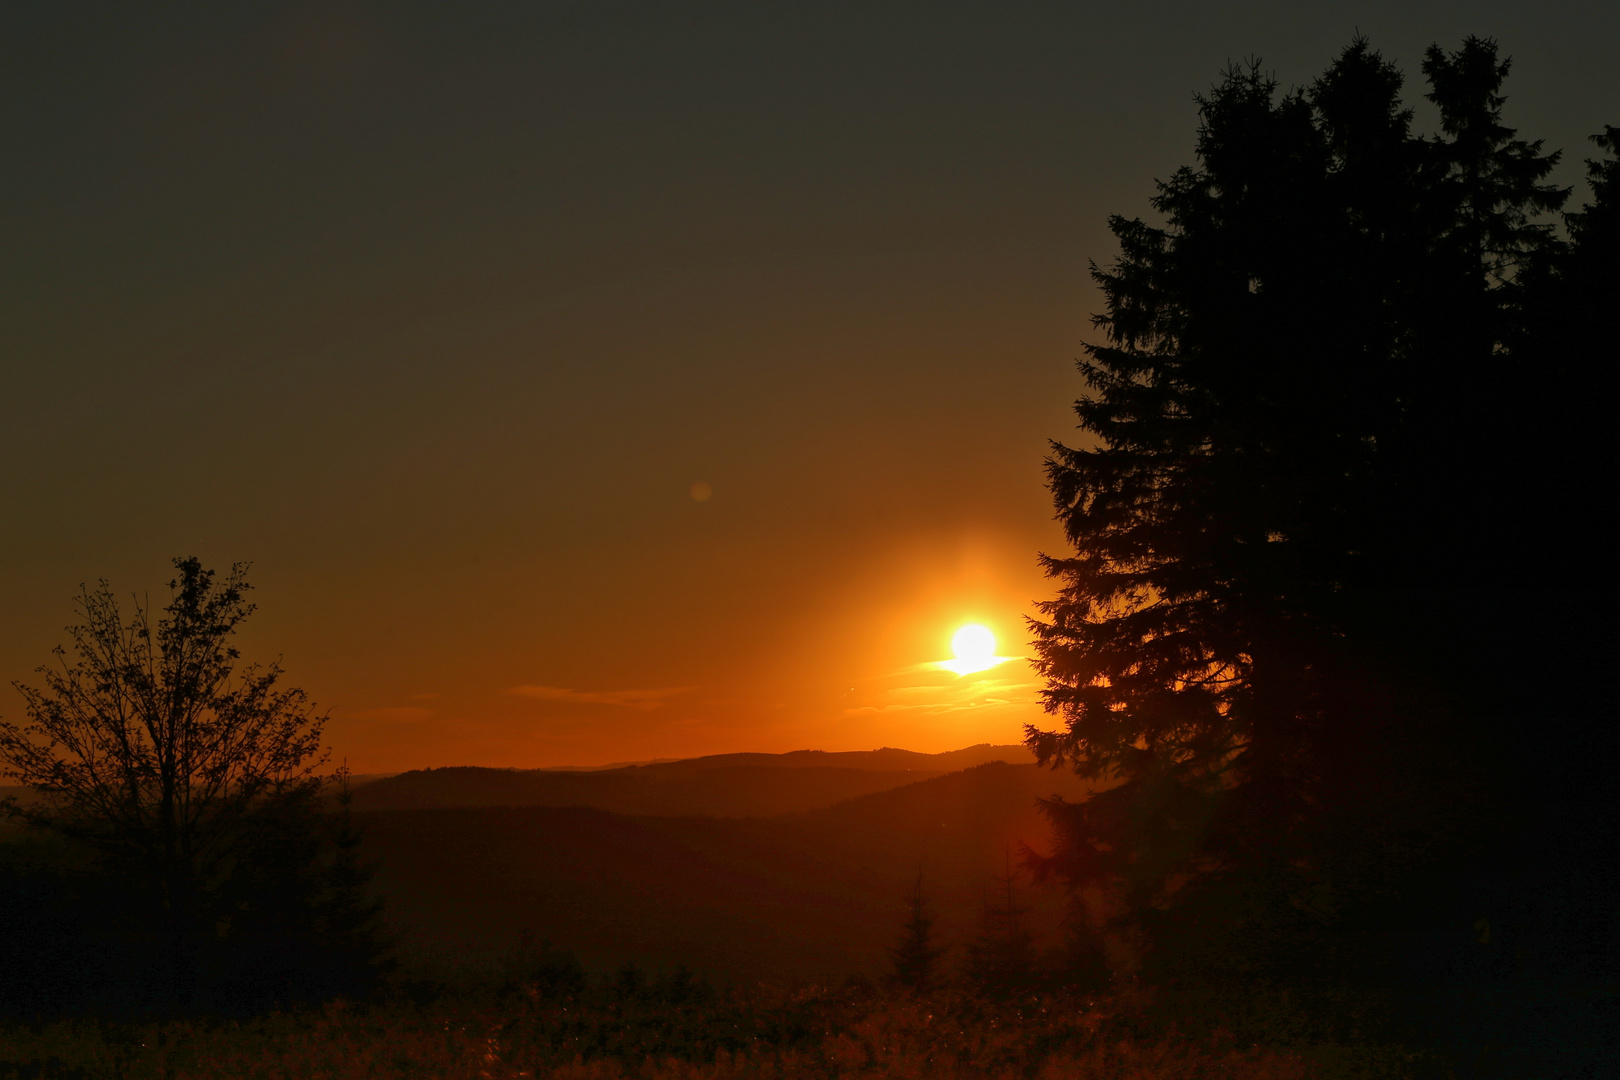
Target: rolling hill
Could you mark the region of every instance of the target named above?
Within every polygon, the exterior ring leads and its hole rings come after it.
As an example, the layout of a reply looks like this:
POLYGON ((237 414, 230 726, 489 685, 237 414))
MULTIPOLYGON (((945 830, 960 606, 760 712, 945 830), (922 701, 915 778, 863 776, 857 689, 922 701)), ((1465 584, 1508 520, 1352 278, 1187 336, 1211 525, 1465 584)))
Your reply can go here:
POLYGON ((453 767, 417 770, 365 783, 354 789, 354 807, 363 811, 460 807, 537 806, 597 808, 623 814, 759 817, 809 810, 996 760, 1027 762, 1033 759, 1026 747, 984 745, 941 754, 923 754, 889 748, 863 752, 831 753, 805 750, 784 754, 741 753, 593 770, 522 770, 479 767, 453 767))
MULTIPOLYGON (((934 899, 942 936, 959 944, 971 937, 988 891, 1024 843, 1041 848, 1048 832, 1034 799, 1054 792, 1077 797, 1086 789, 1073 776, 998 761, 865 795, 819 809, 770 817, 631 816, 589 807, 539 806, 425 808, 359 812, 366 854, 381 861, 378 881, 396 918, 413 927, 419 940, 486 955, 509 948, 524 929, 573 951, 599 971, 632 960, 653 968, 683 964, 723 981, 803 980, 879 971, 902 918, 901 894, 920 870, 934 899)), ((1037 932, 1054 943, 1065 900, 1055 890, 1020 887, 1037 932)))

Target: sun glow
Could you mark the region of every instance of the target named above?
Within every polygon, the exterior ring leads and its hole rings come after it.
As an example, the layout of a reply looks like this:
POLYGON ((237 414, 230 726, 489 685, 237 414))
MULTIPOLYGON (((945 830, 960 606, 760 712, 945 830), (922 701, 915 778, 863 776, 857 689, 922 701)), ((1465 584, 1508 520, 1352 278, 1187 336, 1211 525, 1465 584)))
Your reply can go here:
POLYGON ((940 667, 952 671, 961 676, 991 669, 1008 658, 995 656, 996 639, 990 629, 978 624, 969 624, 958 629, 952 639, 952 649, 957 659, 940 662, 940 667))

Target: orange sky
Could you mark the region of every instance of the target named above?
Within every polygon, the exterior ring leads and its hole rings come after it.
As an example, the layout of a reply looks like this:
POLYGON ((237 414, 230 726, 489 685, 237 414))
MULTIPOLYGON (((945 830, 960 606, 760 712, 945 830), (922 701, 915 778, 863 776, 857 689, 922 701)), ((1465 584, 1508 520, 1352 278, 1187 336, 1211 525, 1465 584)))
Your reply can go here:
MULTIPOLYGON (((537 764, 634 760, 738 750, 847 749, 892 745, 934 753, 979 742, 1018 742, 1025 723, 1040 716, 1020 618, 1037 583, 1027 551, 1016 540, 966 531, 944 538, 896 542, 864 563, 819 580, 814 591, 769 582, 770 569, 717 561, 706 584, 719 595, 662 611, 630 612, 624 651, 594 657, 557 645, 551 633, 494 646, 476 670, 427 664, 416 681, 393 679, 399 690, 342 717, 341 731, 354 744, 388 747, 390 755, 363 758, 366 768, 387 769, 408 762, 449 759, 537 764), (935 666, 951 657, 950 634, 965 622, 978 622, 997 633, 1000 655, 1014 657, 990 670, 962 676, 935 666), (754 583, 780 592, 781 613, 747 595, 754 583)), ((524 619, 523 612, 487 610, 474 614, 504 628, 524 619)), ((610 627, 594 626, 583 637, 591 643, 612 640, 610 627)))
POLYGON ((290 677, 330 711, 333 751, 362 773, 441 764, 586 764, 742 750, 909 748, 928 752, 1016 738, 1039 713, 1028 667, 1013 660, 978 679, 929 670, 963 621, 986 623, 1013 657, 1027 651, 1021 619, 1047 591, 1034 556, 1061 547, 1041 479, 1048 439, 1070 437, 1075 359, 1096 303, 1086 266, 1111 256, 1106 215, 1147 213, 1153 179, 1190 160, 1199 91, 1233 58, 1260 55, 1286 87, 1319 73, 1358 26, 1410 73, 1427 43, 1495 33, 1515 59, 1511 121, 1567 151, 1560 183, 1577 179, 1584 142, 1620 97, 1619 10, 1383 2, 1338 6, 854 4, 560 5, 500 1, 457 8, 295 3, 217 5, 186 14, 38 6, 12 14, 0 43, 6 239, 0 254, 0 678, 24 679, 61 639, 77 584, 106 576, 119 590, 161 590, 171 556, 253 561, 258 603, 247 654, 283 657, 290 677))

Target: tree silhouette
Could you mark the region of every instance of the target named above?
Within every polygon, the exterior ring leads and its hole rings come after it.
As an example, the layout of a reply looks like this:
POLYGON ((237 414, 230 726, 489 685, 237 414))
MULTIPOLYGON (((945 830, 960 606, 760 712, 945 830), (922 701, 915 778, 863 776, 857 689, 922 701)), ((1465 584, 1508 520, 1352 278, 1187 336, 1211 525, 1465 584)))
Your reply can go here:
POLYGON ((1442 122, 1438 138, 1413 136, 1400 73, 1358 37, 1311 87, 1283 94, 1256 64, 1231 70, 1200 103, 1197 162, 1160 183, 1152 204, 1163 224, 1112 217, 1120 257, 1092 271, 1106 305, 1079 367, 1090 392, 1074 405, 1086 442, 1053 446, 1047 477, 1072 553, 1042 558, 1059 591, 1032 625, 1047 709, 1064 721, 1058 730, 1027 729, 1040 762, 1121 782, 1084 803, 1047 802, 1059 842, 1038 872, 1116 890, 1140 922, 1221 894, 1234 872, 1262 885, 1208 923, 1231 925, 1263 895, 1291 920, 1334 909, 1350 875, 1381 874, 1368 853, 1384 843, 1392 865, 1442 834, 1443 805, 1472 780, 1469 762, 1488 754, 1478 697, 1500 688, 1500 674, 1481 663, 1486 606, 1528 524, 1501 525, 1500 477, 1561 468, 1501 440, 1482 446, 1480 431, 1523 424, 1526 402, 1503 394, 1538 268, 1560 256, 1561 245, 1541 216, 1561 207, 1566 193, 1544 182, 1557 159, 1501 123, 1506 62, 1491 41, 1470 37, 1455 54, 1431 48, 1423 67, 1442 122))
POLYGON ((1037 956, 1034 939, 1026 919, 1030 909, 1018 898, 1016 884, 1017 874, 1008 851, 1006 873, 995 878, 997 897, 985 899, 982 907, 979 934, 968 946, 964 970, 969 979, 982 989, 998 993, 1030 986, 1036 977, 1037 956))
POLYGON ((69 628, 73 652, 58 647, 56 666, 39 668, 44 687, 21 686, 28 723, 0 722, 0 766, 41 797, 8 809, 16 818, 85 847, 124 899, 126 941, 151 943, 155 1002, 184 1007, 202 1003, 205 981, 242 1000, 283 996, 293 988, 291 966, 328 966, 347 958, 365 966, 377 958, 376 905, 363 897, 368 874, 355 858, 355 836, 344 815, 330 838, 319 806, 322 717, 312 711, 302 690, 282 687, 279 663, 242 665, 233 635, 252 611, 243 564, 220 581, 194 558, 176 560, 170 600, 154 623, 149 607, 140 601, 127 619, 106 582, 79 597, 80 623, 69 628), (335 856, 324 858, 325 839, 336 839, 335 856))
MULTIPOLYGON (((1529 317, 1511 351, 1522 367, 1535 370, 1552 392, 1536 403, 1541 410, 1529 418, 1535 431, 1549 436, 1548 456, 1570 467, 1542 470, 1517 486, 1537 497, 1525 516, 1537 521, 1543 541, 1537 545, 1540 565, 1554 566, 1557 550, 1573 543, 1606 548, 1608 507, 1602 493, 1614 476, 1610 415, 1620 387, 1620 339, 1614 332, 1612 309, 1620 290, 1620 157, 1620 128, 1610 126, 1591 140, 1606 154, 1585 162, 1590 199, 1580 210, 1565 215, 1570 243, 1531 265, 1522 303, 1529 317)), ((1583 565, 1612 566, 1605 550, 1584 551, 1583 565)))
POLYGON ((1091 914, 1080 897, 1071 897, 1062 939, 1053 954, 1055 972, 1068 989, 1093 992, 1107 988, 1111 974, 1106 947, 1102 937, 1093 924, 1091 914))
MULTIPOLYGON (((1273 848, 1309 804, 1314 769, 1309 736, 1322 724, 1324 655, 1340 631, 1337 597, 1362 569, 1364 508, 1377 495, 1377 448, 1398 422, 1397 404, 1364 385, 1364 356, 1394 331, 1354 317, 1369 299, 1358 265, 1377 260, 1382 240, 1407 235, 1373 218, 1335 205, 1334 148, 1305 93, 1277 97, 1275 84, 1253 66, 1232 71, 1201 103, 1200 169, 1184 168, 1162 185, 1154 203, 1167 225, 1112 218, 1123 253, 1113 267, 1092 271, 1103 292, 1105 344, 1088 346, 1080 369, 1093 393, 1076 404, 1082 428, 1098 440, 1093 447, 1054 446, 1048 478, 1074 554, 1043 561, 1061 588, 1034 629, 1047 706, 1066 720, 1066 730, 1028 733, 1040 761, 1127 781, 1069 817, 1061 857, 1071 875, 1121 879, 1139 907, 1192 862, 1224 863, 1273 848), (1350 330, 1324 338, 1323 325, 1350 330)), ((1408 165, 1384 144, 1405 134, 1390 72, 1360 48, 1333 74, 1342 150, 1402 174, 1408 165)))
POLYGON ((934 928, 936 920, 924 887, 921 870, 905 896, 907 914, 903 927, 904 933, 898 944, 889 951, 893 980, 899 985, 919 991, 928 989, 935 980, 939 962, 948 950, 936 942, 934 928))
POLYGON ((556 947, 544 940, 537 942, 530 930, 526 927, 521 933, 515 948, 506 961, 506 990, 513 990, 547 999, 576 999, 586 988, 587 980, 584 968, 572 953, 556 947))
MULTIPOLYGON (((1555 463, 1536 452, 1526 455, 1505 438, 1482 438, 1482 433, 1526 428, 1525 400, 1545 392, 1534 387, 1516 396, 1503 392, 1523 379, 1523 358, 1511 346, 1525 319, 1524 277, 1535 265, 1555 259, 1562 247, 1550 215, 1562 207, 1570 191, 1544 182, 1561 155, 1542 152, 1542 141, 1524 141, 1503 122, 1503 85, 1512 65, 1490 40, 1471 37, 1453 54, 1431 45, 1421 66, 1431 88, 1425 97, 1438 108, 1441 134, 1420 144, 1426 159, 1415 188, 1423 198, 1421 282, 1406 318, 1414 363, 1407 384, 1398 467, 1402 472, 1388 519, 1403 536, 1386 538, 1385 575, 1403 574, 1405 590, 1441 590, 1448 595, 1496 591, 1481 583, 1496 575, 1503 554, 1529 541, 1536 527, 1524 519, 1505 522, 1499 508, 1505 477, 1536 485, 1555 463)), ((1473 608, 1493 601, 1477 595, 1462 600, 1473 608)), ((1435 636, 1436 640, 1450 639, 1450 627, 1435 636)))
POLYGON ((1535 220, 1535 215, 1559 210, 1569 195, 1568 189, 1542 183, 1558 162, 1560 153, 1541 154, 1543 141, 1529 142, 1516 138, 1517 132, 1501 121, 1505 99, 1500 90, 1511 68, 1511 59, 1499 59, 1496 42, 1471 36, 1457 52, 1448 54, 1437 45, 1429 46, 1422 68, 1431 88, 1426 98, 1438 107, 1443 138, 1434 142, 1435 158, 1442 170, 1436 184, 1447 219, 1441 233, 1451 249, 1483 267, 1487 283, 1507 284, 1530 259, 1556 245, 1553 223, 1535 220))

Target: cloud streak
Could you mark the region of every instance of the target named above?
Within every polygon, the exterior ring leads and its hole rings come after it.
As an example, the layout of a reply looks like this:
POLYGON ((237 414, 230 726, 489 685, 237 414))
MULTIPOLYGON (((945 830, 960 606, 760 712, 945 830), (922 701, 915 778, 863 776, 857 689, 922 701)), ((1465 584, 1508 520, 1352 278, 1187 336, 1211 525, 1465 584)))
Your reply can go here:
MULTIPOLYGON (((977 678, 953 678, 949 681, 892 686, 878 693, 874 700, 846 709, 845 715, 919 712, 939 714, 1007 707, 1025 707, 1038 704, 1039 681, 981 676, 977 678)), ((909 669, 907 673, 920 673, 909 669)), ((929 665, 936 672, 937 667, 929 665)))

